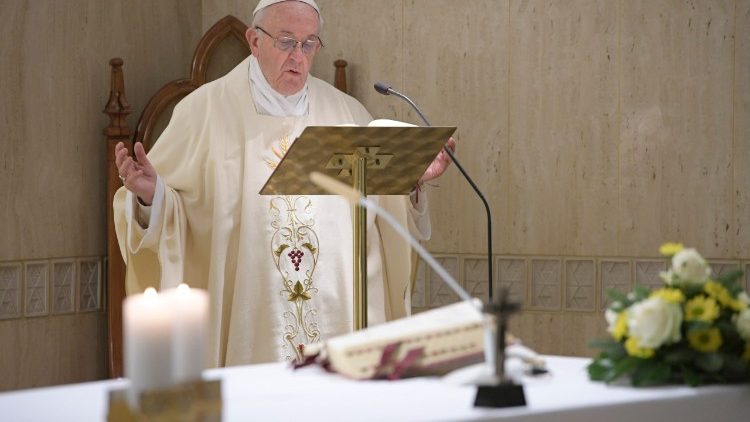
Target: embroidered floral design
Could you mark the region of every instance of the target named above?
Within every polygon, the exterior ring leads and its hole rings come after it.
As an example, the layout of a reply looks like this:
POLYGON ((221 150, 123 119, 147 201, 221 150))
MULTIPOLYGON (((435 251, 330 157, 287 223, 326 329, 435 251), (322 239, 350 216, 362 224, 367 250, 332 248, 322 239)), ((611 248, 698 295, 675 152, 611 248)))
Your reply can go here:
POLYGON ((302 196, 280 196, 272 199, 270 203, 271 225, 275 231, 271 243, 271 254, 277 269, 282 277, 282 288, 279 293, 286 299, 287 306, 283 316, 285 322, 282 343, 283 356, 287 360, 302 360, 303 345, 320 341, 320 332, 317 321, 317 311, 310 301, 318 291, 314 284, 313 276, 317 263, 319 251, 318 244, 318 237, 313 227, 315 222, 312 216, 312 203, 309 198, 302 196))

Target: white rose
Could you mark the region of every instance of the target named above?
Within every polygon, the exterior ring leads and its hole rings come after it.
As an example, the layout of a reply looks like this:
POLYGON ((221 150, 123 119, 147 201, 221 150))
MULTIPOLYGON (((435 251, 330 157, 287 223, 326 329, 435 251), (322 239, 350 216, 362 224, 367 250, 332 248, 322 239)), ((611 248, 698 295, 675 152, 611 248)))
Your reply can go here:
POLYGON ((737 317, 735 322, 738 332, 743 339, 750 342, 750 309, 746 309, 741 311, 737 317))
POLYGON ((737 297, 737 300, 747 305, 750 305, 750 298, 746 292, 742 291, 737 297))
POLYGON ((669 303, 658 297, 654 297, 632 305, 628 311, 628 322, 629 336, 638 338, 641 347, 656 349, 663 344, 677 342, 681 339, 680 328, 682 321, 682 312, 679 305, 669 303))
POLYGON ((711 272, 710 268, 702 256, 696 250, 692 249, 684 249, 676 254, 672 260, 672 272, 683 282, 690 284, 702 285, 707 281, 710 276, 711 272))

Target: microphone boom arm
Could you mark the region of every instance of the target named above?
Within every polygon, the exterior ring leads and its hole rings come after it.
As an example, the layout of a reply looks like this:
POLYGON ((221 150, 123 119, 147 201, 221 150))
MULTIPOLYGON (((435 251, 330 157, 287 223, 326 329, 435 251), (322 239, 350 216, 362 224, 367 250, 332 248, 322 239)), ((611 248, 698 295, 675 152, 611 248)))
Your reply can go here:
MULTIPOLYGON (((452 151, 446 145, 442 148, 447 154, 481 200, 485 208, 487 220, 487 235, 488 277, 488 295, 491 303, 493 295, 493 268, 492 245, 492 222, 490 206, 482 193, 457 159, 452 151)), ((431 127, 432 125, 424 115, 419 108, 410 98, 389 86, 377 81, 374 85, 376 91, 384 95, 388 95, 392 94, 406 101, 418 114, 421 119, 426 125, 431 127)))

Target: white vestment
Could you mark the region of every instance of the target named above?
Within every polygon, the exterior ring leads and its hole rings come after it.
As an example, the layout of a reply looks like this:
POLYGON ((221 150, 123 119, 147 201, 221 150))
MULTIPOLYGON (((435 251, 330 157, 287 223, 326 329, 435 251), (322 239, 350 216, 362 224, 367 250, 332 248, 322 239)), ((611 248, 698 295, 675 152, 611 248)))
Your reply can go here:
MULTIPOLYGON (((275 117, 258 114, 252 100, 247 59, 225 76, 196 89, 176 106, 171 121, 148 155, 163 182, 164 198, 162 207, 152 210, 154 223, 144 231, 134 217, 132 195, 121 187, 114 199, 115 225, 121 250, 127 266, 126 287, 127 294, 141 293, 146 287, 167 288, 183 282, 209 291, 211 300, 209 355, 212 365, 220 366, 296 359, 300 346, 352 331, 352 209, 345 199, 335 196, 262 196, 257 194, 293 140, 305 127, 347 124, 366 125, 372 118, 359 102, 312 76, 308 78, 309 114, 299 117, 275 117)), ((390 227, 368 212, 368 317, 370 325, 408 315, 409 309, 410 247, 390 227)), ((414 232, 426 225, 414 222, 428 217, 412 208, 406 196, 372 196, 414 232)))

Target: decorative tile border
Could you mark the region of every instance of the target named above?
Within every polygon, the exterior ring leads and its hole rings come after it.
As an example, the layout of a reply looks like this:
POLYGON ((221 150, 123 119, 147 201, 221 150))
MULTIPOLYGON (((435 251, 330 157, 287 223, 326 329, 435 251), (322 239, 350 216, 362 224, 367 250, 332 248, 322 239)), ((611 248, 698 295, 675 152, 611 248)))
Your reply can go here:
POLYGON ((24 313, 26 317, 43 316, 49 313, 48 301, 49 291, 49 263, 46 261, 32 261, 24 263, 25 283, 24 289, 25 293, 25 300, 24 313))
POLYGON ((95 257, 77 257, 53 259, 0 262, 0 321, 28 318, 50 317, 81 312, 99 312, 104 310, 104 272, 106 258, 95 257))
MULTIPOLYGON (((441 279, 439 275, 430 269, 428 269, 427 277, 428 295, 429 299, 428 304, 429 307, 437 307, 457 302, 459 298, 455 292, 441 279)), ((435 256, 435 258, 446 270, 450 274, 460 283, 460 273, 459 269, 460 261, 459 256, 455 255, 435 256)))
POLYGON ((565 259, 565 310, 590 311, 594 311, 596 307, 596 268, 594 259, 565 259))
POLYGON ((102 263, 102 276, 101 281, 102 285, 101 298, 102 296, 101 303, 101 310, 106 311, 108 307, 108 289, 109 285, 108 272, 108 257, 104 256, 102 263))
POLYGON ((97 258, 84 258, 77 260, 78 268, 78 278, 79 282, 78 289, 78 311, 82 312, 97 311, 101 309, 101 285, 102 275, 101 260, 97 258))
MULTIPOLYGON (((463 284, 470 296, 478 298, 486 303, 489 299, 488 261, 486 257, 472 256, 463 257, 463 284)), ((493 295, 496 293, 493 290, 493 295)))
POLYGON ((424 308, 426 305, 426 290, 427 264, 422 259, 418 259, 416 265, 416 273, 411 296, 411 305, 415 308, 424 308))
MULTIPOLYGON (((669 260, 659 257, 585 257, 495 256, 493 295, 503 287, 510 288, 510 300, 522 304, 524 309, 536 311, 591 312, 603 311, 610 304, 606 291, 611 290, 627 293, 637 284, 656 289, 664 285, 659 273, 667 269, 669 260)), ((436 257, 467 291, 475 297, 487 298, 486 258, 480 255, 468 254, 442 254, 436 257)), ((458 301, 458 297, 420 260, 412 302, 413 312, 430 309, 458 301)), ((746 290, 750 291, 750 260, 727 260, 713 259, 708 261, 716 275, 739 268, 745 272, 742 282, 746 290)))
POLYGON ((631 262, 626 260, 604 259, 599 261, 601 294, 600 295, 600 310, 604 310, 611 303, 607 292, 610 290, 615 290, 625 294, 631 290, 633 285, 632 267, 631 262))
POLYGON ((531 296, 530 307, 539 310, 559 310, 561 306, 561 278, 561 259, 533 258, 531 261, 531 296))
POLYGON ((527 276, 528 272, 526 259, 513 258, 509 257, 500 257, 496 259, 495 273, 496 271, 495 282, 495 291, 499 291, 502 287, 509 289, 509 300, 520 304, 525 307, 527 303, 527 292, 528 280, 527 276))
POLYGON ((0 320, 15 318, 21 317, 22 279, 22 263, 2 263, 0 266, 0 320))
POLYGON ((58 260, 52 261, 52 303, 52 314, 62 314, 73 313, 75 310, 75 272, 76 264, 74 259, 68 259, 64 260, 58 260))
POLYGON ((664 285, 664 281, 660 278, 660 273, 667 270, 667 260, 661 259, 663 260, 635 260, 635 284, 646 286, 650 288, 658 288, 664 285))
POLYGON ((741 264, 739 261, 719 260, 709 260, 709 264, 711 268, 713 276, 720 276, 725 275, 733 271, 741 269, 741 264))

